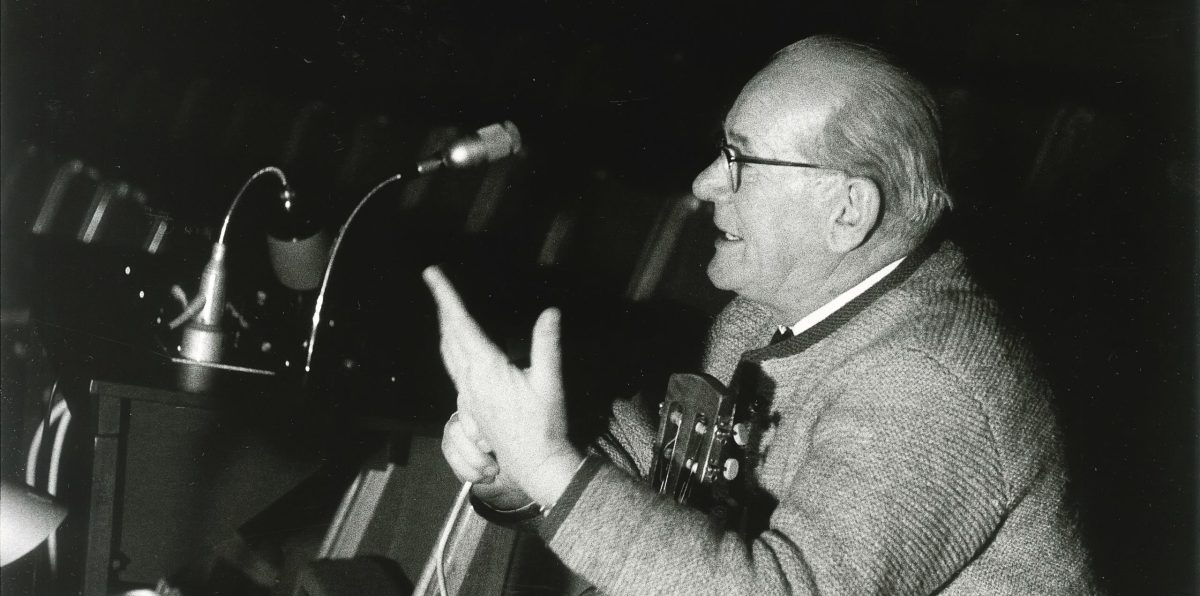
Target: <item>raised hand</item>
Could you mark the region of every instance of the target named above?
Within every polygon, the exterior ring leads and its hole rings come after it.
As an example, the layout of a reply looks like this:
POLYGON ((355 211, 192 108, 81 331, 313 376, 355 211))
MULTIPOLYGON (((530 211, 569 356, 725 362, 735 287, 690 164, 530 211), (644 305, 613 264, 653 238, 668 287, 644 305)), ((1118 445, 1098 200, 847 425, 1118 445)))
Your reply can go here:
MULTIPOLYGON (((468 312, 453 287, 439 269, 431 266, 422 274, 437 303, 441 335, 440 347, 444 363, 458 391, 458 408, 478 429, 478 437, 490 447, 499 466, 527 494, 540 504, 548 506, 556 502, 582 460, 582 456, 568 441, 565 403, 561 376, 560 315, 556 308, 543 311, 534 326, 529 369, 521 369, 511 364, 504 353, 491 342, 468 312)), ((476 469, 469 461, 480 462, 474 458, 460 462, 468 469, 476 469)))

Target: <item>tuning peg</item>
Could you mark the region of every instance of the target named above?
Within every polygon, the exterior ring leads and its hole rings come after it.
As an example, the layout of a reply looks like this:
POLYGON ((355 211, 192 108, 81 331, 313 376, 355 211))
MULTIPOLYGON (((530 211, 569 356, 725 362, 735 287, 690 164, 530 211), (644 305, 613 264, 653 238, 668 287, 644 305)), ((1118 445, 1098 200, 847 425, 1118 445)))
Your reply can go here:
POLYGON ((704 480, 706 482, 712 482, 716 480, 718 476, 722 477, 729 482, 736 479, 740 471, 740 462, 733 458, 728 458, 721 467, 714 464, 708 466, 704 480))
POLYGON ((733 438, 735 443, 740 446, 744 446, 748 444, 749 440, 749 429, 745 423, 738 423, 733 426, 733 438))
POLYGON ((728 481, 734 480, 738 475, 740 471, 740 465, 739 461, 733 458, 729 458, 724 463, 723 470, 722 470, 724 478, 728 481))

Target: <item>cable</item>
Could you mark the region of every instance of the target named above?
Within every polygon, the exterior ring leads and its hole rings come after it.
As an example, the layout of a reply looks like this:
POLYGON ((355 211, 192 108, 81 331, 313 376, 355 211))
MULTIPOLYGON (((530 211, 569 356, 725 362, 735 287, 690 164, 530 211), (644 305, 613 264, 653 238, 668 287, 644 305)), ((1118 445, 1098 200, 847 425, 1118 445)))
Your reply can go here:
POLYGON ((187 303, 183 311, 175 318, 168 323, 168 328, 173 330, 190 320, 201 311, 206 301, 206 299, 203 293, 198 293, 195 299, 191 302, 187 303))
POLYGON ((319 329, 324 300, 333 267, 339 249, 348 229, 358 213, 367 202, 380 190, 384 187, 403 178, 406 174, 396 174, 379 183, 366 194, 353 209, 341 227, 331 246, 330 252, 319 290, 316 297, 312 319, 312 325, 309 337, 306 343, 307 350, 304 368, 305 372, 310 372, 317 333, 319 329))
POLYGON ((189 303, 185 292, 179 284, 173 284, 170 289, 171 296, 179 302, 182 308, 187 308, 189 303))
POLYGON ((452 532, 460 512, 467 501, 472 483, 464 482, 457 496, 448 518, 442 528, 435 551, 435 565, 438 584, 441 596, 450 596, 447 588, 444 567, 445 552, 452 532))

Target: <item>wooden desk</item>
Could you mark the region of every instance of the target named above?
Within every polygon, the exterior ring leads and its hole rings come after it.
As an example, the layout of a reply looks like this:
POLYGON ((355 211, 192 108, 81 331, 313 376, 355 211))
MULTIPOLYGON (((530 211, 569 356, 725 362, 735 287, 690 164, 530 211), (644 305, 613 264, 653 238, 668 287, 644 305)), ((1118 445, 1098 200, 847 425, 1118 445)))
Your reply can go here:
POLYGON ((86 596, 107 596, 112 580, 151 584, 209 556, 214 546, 235 536, 238 527, 320 468, 327 460, 297 397, 279 379, 255 374, 200 368, 163 360, 149 362, 137 372, 138 381, 127 380, 130 372, 116 369, 107 377, 92 378, 89 389, 95 421, 88 528, 82 593, 86 596))

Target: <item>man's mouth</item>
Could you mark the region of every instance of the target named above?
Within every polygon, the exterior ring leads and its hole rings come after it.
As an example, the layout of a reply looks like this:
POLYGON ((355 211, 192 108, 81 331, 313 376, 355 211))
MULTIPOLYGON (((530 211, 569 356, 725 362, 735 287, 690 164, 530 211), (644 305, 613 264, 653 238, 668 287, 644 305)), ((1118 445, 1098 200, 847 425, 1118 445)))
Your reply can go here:
POLYGON ((741 241, 742 237, 739 236, 724 230, 720 230, 719 238, 727 241, 734 242, 741 241))

